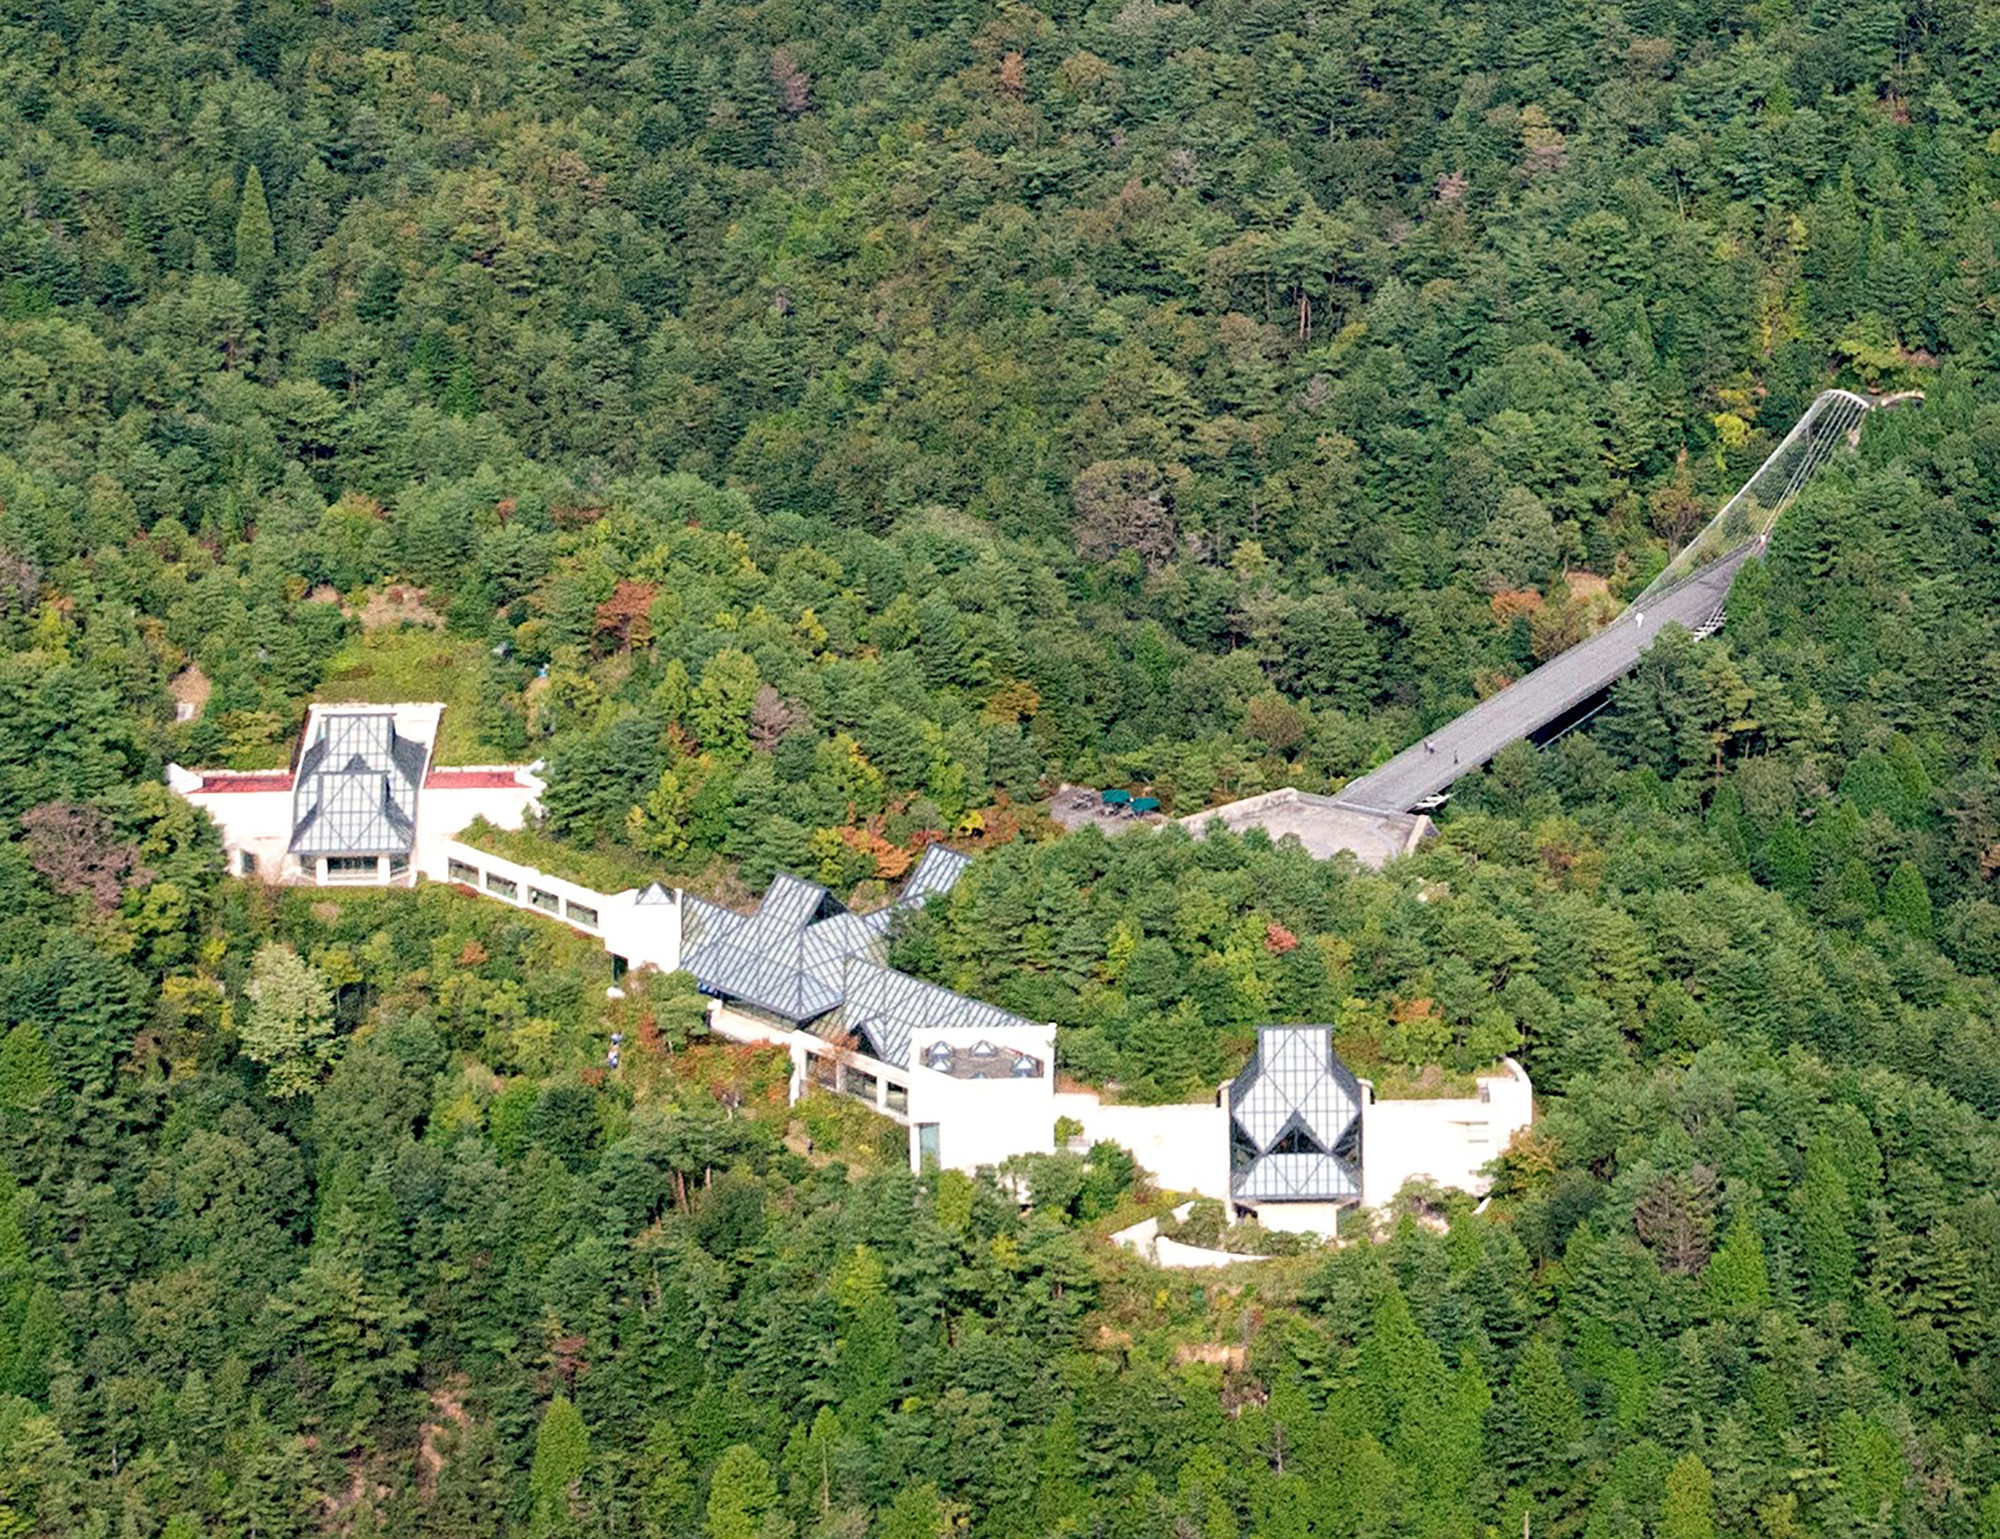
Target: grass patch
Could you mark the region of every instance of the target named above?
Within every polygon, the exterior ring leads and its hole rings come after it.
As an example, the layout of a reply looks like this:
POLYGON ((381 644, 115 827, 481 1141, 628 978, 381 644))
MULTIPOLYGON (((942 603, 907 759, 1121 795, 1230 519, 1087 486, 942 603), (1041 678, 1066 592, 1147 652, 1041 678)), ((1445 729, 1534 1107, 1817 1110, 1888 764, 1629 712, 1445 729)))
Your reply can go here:
POLYGON ((874 1169, 908 1167, 908 1130, 852 1097, 814 1086, 791 1108, 793 1127, 808 1140, 808 1153, 820 1161, 838 1159, 854 1168, 874 1169))
POLYGON ((434 628, 407 625, 367 632, 345 645, 329 661, 323 681, 313 698, 324 703, 398 703, 439 701, 445 705, 433 761, 442 764, 496 763, 508 755, 479 736, 479 698, 485 660, 479 641, 449 636, 434 628))
POLYGON ((1414 1069, 1404 1065, 1356 1063, 1350 1060, 1349 1065, 1355 1073, 1373 1084, 1377 1098, 1381 1100, 1460 1099, 1477 1097, 1479 1073, 1505 1074, 1504 1066, 1496 1064, 1476 1072, 1458 1072, 1433 1064, 1414 1069))
POLYGON ((477 819, 459 835, 460 842, 606 894, 644 886, 655 879, 674 886, 671 876, 634 855, 614 848, 586 849, 564 842, 531 826, 518 830, 500 829, 484 819, 477 819))

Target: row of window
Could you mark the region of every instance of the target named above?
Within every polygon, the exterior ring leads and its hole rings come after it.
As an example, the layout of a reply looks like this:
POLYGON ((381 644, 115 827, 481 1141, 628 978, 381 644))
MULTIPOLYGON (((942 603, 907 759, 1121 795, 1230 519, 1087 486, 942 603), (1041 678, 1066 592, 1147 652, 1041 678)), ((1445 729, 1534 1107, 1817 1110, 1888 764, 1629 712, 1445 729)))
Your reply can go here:
MULTIPOLYGON (((812 1083, 826 1090, 843 1093, 870 1105, 875 1105, 878 1082, 876 1076, 827 1054, 809 1053, 807 1057, 807 1075, 812 1083)), ((884 1087, 882 1105, 892 1114, 906 1117, 908 1110, 908 1091, 906 1086, 890 1079, 884 1087)))
MULTIPOLYGON (((496 872, 481 873, 478 868, 452 857, 448 862, 448 876, 452 881, 484 891, 510 902, 521 902, 520 884, 496 872)), ((556 894, 529 884, 527 890, 527 905, 592 930, 599 925, 599 912, 596 908, 570 900, 565 901, 556 894)))
MULTIPOLYGON (((367 882, 377 880, 379 873, 378 856, 328 856, 326 860, 326 880, 330 882, 367 882)), ((407 876, 409 869, 408 857, 399 855, 388 858, 388 876, 391 881, 397 881, 407 876)))

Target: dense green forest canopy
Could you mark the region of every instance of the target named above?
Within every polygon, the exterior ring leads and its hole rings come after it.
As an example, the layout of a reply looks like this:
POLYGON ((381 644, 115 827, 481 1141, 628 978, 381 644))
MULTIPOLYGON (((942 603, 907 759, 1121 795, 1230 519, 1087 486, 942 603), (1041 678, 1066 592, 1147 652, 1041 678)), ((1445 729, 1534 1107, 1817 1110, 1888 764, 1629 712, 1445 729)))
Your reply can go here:
POLYGON ((2000 19, 1974 3, 1161 3, 834 6, 445 0, 0 2, 0 1536, 609 1535, 670 1539, 1588 1535, 1592 1539, 2000 1534, 2000 19), (1262 1020, 1321 1019, 1382 1075, 1435 1083, 1518 1053, 1542 1088, 1544 1118, 1503 1163, 1491 1206, 1419 1194, 1364 1243, 1190 1279, 1109 1252, 1103 1231, 1161 1206, 1113 1151, 1055 1158, 1028 1213, 985 1180, 907 1174, 900 1132, 828 1098, 785 1107, 783 1062, 705 1042, 685 979, 610 980, 602 953, 559 927, 452 892, 283 892, 223 878, 214 829, 160 784, 163 765, 281 763, 310 698, 443 697, 453 758, 547 761, 547 822, 516 837, 538 858, 752 894, 782 865, 868 899, 939 835, 980 853, 966 880, 898 937, 900 964, 1059 1025, 1064 1068, 1146 1100, 1213 1086, 1262 1020), (1282 784, 1328 789, 1581 635, 1697 528, 1821 388, 1923 386, 1923 409, 1875 419, 1739 581, 1721 638, 1664 638, 1588 731, 1504 757, 1455 798, 1435 845, 1379 875, 1236 837, 1055 835, 1037 805, 1062 780, 1150 787, 1174 813, 1282 784))

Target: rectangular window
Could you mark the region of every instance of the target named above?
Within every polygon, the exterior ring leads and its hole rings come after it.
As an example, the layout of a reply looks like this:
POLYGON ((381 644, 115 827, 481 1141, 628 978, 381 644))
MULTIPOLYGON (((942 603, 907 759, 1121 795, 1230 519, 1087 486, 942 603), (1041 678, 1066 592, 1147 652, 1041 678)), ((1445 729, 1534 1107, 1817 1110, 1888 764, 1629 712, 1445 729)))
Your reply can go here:
POLYGON ((813 1083, 829 1089, 836 1088, 839 1077, 839 1070, 835 1061, 821 1054, 809 1054, 808 1059, 808 1073, 813 1083))
POLYGON ((331 882, 371 882, 377 879, 379 867, 375 856, 334 856, 327 859, 327 879, 331 882))
POLYGON ((924 1123, 917 1126, 918 1147, 920 1168, 924 1170, 936 1169, 940 1161, 939 1123, 924 1123))
POLYGON ((407 877, 410 869, 410 863, 408 858, 403 856, 391 856, 389 862, 389 876, 391 881, 399 881, 407 877))
POLYGON ((559 913, 559 901, 557 895, 536 887, 529 886, 529 903, 537 909, 552 914, 559 913))
POLYGON ((256 874, 258 869, 258 863, 256 855, 248 849, 238 851, 238 875, 249 876, 256 874))
POLYGON ((598 910, 571 901, 566 903, 566 916, 570 921, 584 926, 595 928, 598 924, 598 910))
POLYGON ((480 872, 476 868, 455 858, 448 860, 448 876, 451 881, 477 887, 480 881, 480 872))
POLYGON ((495 873, 488 873, 485 878, 485 887, 487 891, 511 901, 518 899, 518 884, 495 873))
POLYGON ((847 1093, 857 1099, 872 1105, 875 1099, 877 1081, 873 1075, 851 1068, 846 1071, 844 1087, 847 1093))
POLYGON ((906 1116, 908 1112, 908 1089, 903 1085, 892 1082, 887 1087, 884 1103, 888 1111, 899 1116, 906 1116))

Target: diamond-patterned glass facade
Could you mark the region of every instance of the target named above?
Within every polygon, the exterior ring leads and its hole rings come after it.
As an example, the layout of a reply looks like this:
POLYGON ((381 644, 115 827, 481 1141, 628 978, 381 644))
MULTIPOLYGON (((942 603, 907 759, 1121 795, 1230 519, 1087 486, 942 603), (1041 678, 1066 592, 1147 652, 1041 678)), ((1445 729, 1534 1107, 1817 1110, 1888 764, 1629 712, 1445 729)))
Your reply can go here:
POLYGON ((291 853, 303 857, 408 854, 413 847, 418 793, 427 760, 426 745, 398 735, 391 711, 329 712, 320 717, 316 737, 303 753, 295 780, 291 853))
POLYGON ((872 1056, 901 1067, 908 1064, 913 1033, 933 1028, 972 1026, 994 1028, 1028 1024, 1006 1012, 897 972, 886 965, 889 931, 897 915, 952 887, 969 862, 959 853, 933 844, 911 874, 891 907, 865 915, 848 912, 821 886, 789 874, 778 875, 754 915, 740 915, 693 896, 684 902, 683 964, 703 990, 833 1037, 856 1036, 872 1056))
POLYGON ((1324 1026, 1273 1026, 1260 1028, 1256 1053, 1230 1088, 1232 1192, 1240 1202, 1289 1201, 1344 1202, 1360 1198, 1362 1093, 1358 1082, 1333 1050, 1331 1029, 1324 1026))

